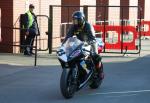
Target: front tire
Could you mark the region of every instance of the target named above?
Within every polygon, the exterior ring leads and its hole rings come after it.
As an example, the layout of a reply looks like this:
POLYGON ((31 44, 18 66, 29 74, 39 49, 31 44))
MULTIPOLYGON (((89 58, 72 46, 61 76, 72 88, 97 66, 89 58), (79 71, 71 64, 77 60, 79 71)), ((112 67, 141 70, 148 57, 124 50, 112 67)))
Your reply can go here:
POLYGON ((75 90, 75 86, 72 82, 73 80, 71 79, 73 79, 71 70, 69 69, 63 69, 63 70, 60 81, 60 87, 62 95, 67 99, 72 98, 74 95, 76 88, 75 90))

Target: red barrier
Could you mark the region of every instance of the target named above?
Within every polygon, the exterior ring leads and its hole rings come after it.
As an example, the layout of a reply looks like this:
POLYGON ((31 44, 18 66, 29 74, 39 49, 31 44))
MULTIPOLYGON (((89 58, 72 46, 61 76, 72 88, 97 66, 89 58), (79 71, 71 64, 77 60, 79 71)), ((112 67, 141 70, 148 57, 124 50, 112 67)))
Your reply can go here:
POLYGON ((133 33, 133 40, 130 42, 123 42, 123 49, 125 49, 127 47, 128 50, 136 50, 137 48, 135 44, 135 42, 137 38, 138 33, 135 28, 134 26, 125 26, 123 27, 124 31, 131 32, 133 33))
MULTIPOLYGON (((124 49, 131 50, 136 50, 137 49, 135 43, 136 38, 137 40, 137 34, 136 29, 132 26, 123 26, 124 31, 127 32, 132 32, 133 34, 133 40, 130 42, 123 42, 123 45, 122 44, 121 38, 121 34, 122 26, 105 26, 105 34, 109 31, 114 31, 118 34, 117 39, 118 41, 117 42, 112 44, 113 43, 106 42, 106 39, 105 42, 105 48, 108 49, 121 49, 121 45, 123 46, 122 48, 122 49, 126 50, 124 49)), ((94 25, 94 28, 96 32, 102 32, 102 37, 104 42, 104 26, 102 25, 94 25)))
POLYGON ((150 36, 150 21, 142 21, 141 24, 141 26, 147 25, 148 27, 148 31, 141 31, 141 35, 144 36, 150 36))

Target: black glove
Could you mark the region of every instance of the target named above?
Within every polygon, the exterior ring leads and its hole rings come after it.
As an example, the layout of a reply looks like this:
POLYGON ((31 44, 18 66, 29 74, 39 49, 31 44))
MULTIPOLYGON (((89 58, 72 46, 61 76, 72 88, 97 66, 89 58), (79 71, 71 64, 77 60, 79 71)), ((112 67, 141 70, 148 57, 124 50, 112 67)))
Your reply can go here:
POLYGON ((89 43, 87 44, 91 45, 97 42, 95 41, 97 40, 92 40, 87 42, 89 43))

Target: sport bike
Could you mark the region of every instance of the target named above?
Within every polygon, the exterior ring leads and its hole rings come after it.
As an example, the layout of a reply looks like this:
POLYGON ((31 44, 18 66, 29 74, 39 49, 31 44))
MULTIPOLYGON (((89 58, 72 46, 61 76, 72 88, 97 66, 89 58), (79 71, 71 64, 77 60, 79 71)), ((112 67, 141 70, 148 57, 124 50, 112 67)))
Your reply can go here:
POLYGON ((104 76, 103 69, 103 64, 101 60, 101 58, 98 54, 96 55, 92 52, 91 47, 92 44, 88 44, 79 40, 77 37, 71 37, 67 39, 67 40, 57 51, 58 61, 59 59, 62 68, 62 72, 60 82, 60 87, 62 95, 66 98, 66 99, 71 98, 74 96, 75 92, 79 91, 82 87, 87 86, 88 86, 92 89, 94 89, 98 88, 101 84, 103 80, 104 76), (95 60, 96 59, 98 60, 95 60))

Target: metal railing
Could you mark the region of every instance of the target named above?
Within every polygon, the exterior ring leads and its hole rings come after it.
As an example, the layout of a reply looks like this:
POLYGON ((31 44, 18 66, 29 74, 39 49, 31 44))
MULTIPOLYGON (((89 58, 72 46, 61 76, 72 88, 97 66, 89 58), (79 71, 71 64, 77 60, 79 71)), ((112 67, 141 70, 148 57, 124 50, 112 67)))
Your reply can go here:
MULTIPOLYGON (((126 31, 124 29, 125 23, 127 24, 129 20, 130 19, 126 19, 125 21, 124 14, 124 10, 128 8, 132 10, 133 13, 137 14, 137 18, 136 16, 135 20, 138 20, 137 23, 133 23, 135 24, 133 25, 138 24, 139 28, 141 25, 141 8, 138 6, 103 6, 87 5, 79 6, 73 5, 75 6, 65 5, 66 6, 58 5, 50 5, 50 14, 49 12, 51 19, 51 33, 53 37, 54 35, 54 31, 53 31, 55 27, 56 26, 52 25, 56 23, 54 16, 55 17, 57 11, 55 11, 59 8, 61 8, 61 11, 64 15, 65 13, 65 17, 62 17, 60 16, 62 20, 63 19, 65 18, 65 22, 63 21, 59 24, 60 26, 60 30, 62 25, 67 25, 64 28, 66 29, 61 31, 66 31, 66 32, 68 31, 71 20, 69 16, 71 16, 73 12, 77 10, 77 9, 83 11, 87 20, 90 19, 89 16, 90 15, 95 15, 89 13, 96 13, 94 12, 89 12, 89 9, 94 8, 103 8, 101 9, 102 11, 100 12, 104 13, 103 16, 100 21, 102 21, 104 31, 103 42, 106 43, 107 38, 106 40, 107 33, 106 26, 110 25, 109 24, 108 21, 108 14, 106 14, 108 9, 117 8, 119 13, 117 14, 120 14, 119 24, 121 27, 121 40, 120 47, 121 47, 119 51, 108 51, 104 45, 104 48, 103 53, 111 53, 132 54, 140 54, 141 48, 141 31, 138 31, 138 39, 137 37, 138 43, 138 50, 134 51, 136 52, 129 51, 127 46, 125 50, 124 47, 124 34, 126 31), (63 12, 62 9, 66 8, 65 9, 63 12), (139 18, 138 16, 139 14, 139 18)), ((62 36, 66 35, 60 31, 60 36, 57 37, 63 38, 62 36)), ((58 15, 63 15, 61 13, 59 14, 59 12, 58 15)), ((95 24, 96 22, 96 17, 95 19, 95 24)), ((131 18, 133 19, 135 18, 131 18)))
MULTIPOLYGON (((21 33, 22 32, 18 32, 22 30, 25 31, 25 29, 20 27, 15 26, 19 24, 17 24, 20 20, 20 16, 19 16, 13 26, 13 27, 2 26, 1 28, 3 31, 3 33, 7 35, 9 31, 10 32, 14 35, 14 38, 17 38, 18 36, 19 35, 24 35, 19 33, 21 33)), ((38 65, 37 64, 37 51, 47 51, 49 48, 49 44, 47 44, 47 45, 46 49, 37 48, 38 46, 37 47, 38 41, 42 41, 40 40, 44 41, 45 39, 38 39, 38 36, 41 34, 35 36, 35 44, 36 45, 32 46, 35 51, 34 60, 34 66, 38 65)), ((21 49, 22 48, 27 47, 25 46, 32 47, 29 45, 19 44, 22 42, 20 41, 15 40, 12 44, 12 42, 6 42, 8 43, 4 42, 6 43, 1 43, 1 46, 8 47, 9 48, 10 46, 13 50, 13 47, 17 47, 21 49)), ((49 36, 49 31, 50 29, 48 27, 50 26, 48 26, 50 23, 50 18, 46 15, 37 15, 37 17, 43 17, 47 18, 47 24, 48 22, 47 28, 48 30, 48 31, 45 32, 45 34, 49 36)), ((19 36, 20 38, 21 40, 21 36, 19 36)), ((47 41, 48 39, 49 38, 46 39, 47 41)), ((50 42, 46 42, 48 43, 49 43, 50 42)))

